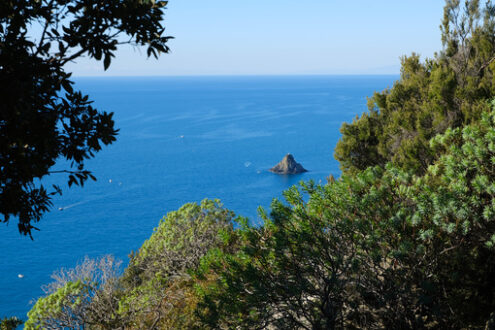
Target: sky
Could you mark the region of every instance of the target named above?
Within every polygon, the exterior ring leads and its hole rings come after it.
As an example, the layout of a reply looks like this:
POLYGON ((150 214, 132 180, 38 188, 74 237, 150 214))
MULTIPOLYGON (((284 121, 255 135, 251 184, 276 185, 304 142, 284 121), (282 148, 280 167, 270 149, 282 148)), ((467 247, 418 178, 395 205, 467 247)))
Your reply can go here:
POLYGON ((118 50, 110 68, 105 73, 102 63, 87 59, 81 59, 67 67, 76 76, 113 76, 220 75, 304 75, 327 74, 399 74, 400 57, 415 52, 424 57, 431 57, 442 48, 439 27, 443 14, 444 0, 308 0, 304 1, 286 0, 170 0, 166 9, 164 23, 166 34, 175 37, 169 43, 171 53, 162 55, 159 59, 147 58, 145 50, 130 46, 123 46, 118 50))

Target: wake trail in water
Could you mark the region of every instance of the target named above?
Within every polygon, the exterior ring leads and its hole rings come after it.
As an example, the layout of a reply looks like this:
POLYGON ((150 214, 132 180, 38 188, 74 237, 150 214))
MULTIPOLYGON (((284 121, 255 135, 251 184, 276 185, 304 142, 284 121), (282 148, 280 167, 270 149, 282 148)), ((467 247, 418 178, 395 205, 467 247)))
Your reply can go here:
POLYGON ((65 206, 59 208, 59 210, 64 210, 69 209, 76 206, 88 203, 89 202, 93 200, 85 200, 87 201, 82 201, 75 203, 65 206))
MULTIPOLYGON (((125 189, 120 190, 116 192, 109 193, 98 197, 91 198, 84 200, 71 204, 57 208, 61 211, 66 210, 77 206, 100 200, 126 192, 133 190, 143 185, 137 185, 133 185, 125 189)), ((119 186, 123 185, 121 184, 123 183, 119 182, 119 186)))

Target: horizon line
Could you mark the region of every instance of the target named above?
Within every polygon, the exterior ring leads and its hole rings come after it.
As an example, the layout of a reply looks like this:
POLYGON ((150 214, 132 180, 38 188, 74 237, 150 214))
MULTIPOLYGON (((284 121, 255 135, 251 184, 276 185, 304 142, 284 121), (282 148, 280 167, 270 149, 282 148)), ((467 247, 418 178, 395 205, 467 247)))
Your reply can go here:
POLYGON ((329 73, 330 74, 194 74, 172 75, 104 75, 72 75, 71 78, 187 78, 192 77, 196 78, 207 77, 308 77, 343 76, 400 76, 400 73, 337 73, 333 74, 329 73))

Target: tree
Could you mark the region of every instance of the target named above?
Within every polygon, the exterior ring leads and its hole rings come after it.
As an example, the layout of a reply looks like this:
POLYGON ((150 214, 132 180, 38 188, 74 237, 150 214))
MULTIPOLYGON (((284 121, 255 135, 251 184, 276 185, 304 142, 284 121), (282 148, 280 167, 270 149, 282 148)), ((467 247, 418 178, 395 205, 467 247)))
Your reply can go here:
POLYGON ((187 203, 178 210, 169 213, 162 219, 152 235, 142 246, 137 253, 133 254, 122 280, 126 289, 120 303, 120 313, 132 321, 125 326, 140 329, 181 329, 198 328, 198 320, 196 316, 197 305, 199 298, 194 287, 210 281, 197 281, 192 275, 199 266, 202 258, 212 250, 227 252, 233 252, 236 248, 236 241, 232 222, 238 220, 233 212, 223 207, 219 200, 211 200, 205 199, 200 204, 194 203, 187 203))
POLYGON ((241 243, 237 253, 209 253, 203 263, 202 274, 217 273, 216 284, 205 288, 200 309, 203 322, 213 327, 238 328, 330 329, 353 328, 428 329, 493 327, 495 303, 495 179, 495 102, 492 111, 482 113, 478 122, 459 128, 447 130, 430 141, 429 147, 439 155, 422 176, 407 172, 388 163, 384 166, 371 167, 354 174, 346 174, 324 186, 303 183, 302 190, 294 187, 284 193, 287 203, 274 200, 270 217, 262 212, 265 224, 258 228, 245 226, 240 229, 241 243))
POLYGON ((72 88, 71 72, 66 72, 64 65, 84 56, 103 62, 104 70, 109 67, 118 47, 123 44, 129 44, 147 47, 147 55, 157 57, 160 52, 169 52, 167 42, 171 37, 165 36, 162 21, 166 1, 156 0, 6 0, 0 2, 0 111, 0 214, 4 217, 0 221, 8 222, 10 217, 17 217, 19 233, 32 237, 32 229, 38 229, 34 225, 51 206, 51 199, 54 194, 61 193, 60 187, 45 188, 40 182, 43 177, 55 173, 51 168, 59 158, 67 160, 70 168, 58 172, 68 175, 68 184, 83 185, 88 178, 95 179, 91 172, 85 168, 85 160, 93 157, 102 147, 115 141, 118 130, 114 128, 113 113, 100 112, 92 106, 88 96, 72 88))
POLYGON ((234 213, 224 208, 218 200, 205 200, 200 203, 187 203, 178 210, 168 213, 162 220, 151 236, 142 246, 137 253, 133 253, 128 266, 123 275, 119 277, 119 263, 109 256, 93 260, 87 258, 74 269, 60 271, 51 276, 56 280, 44 288, 46 295, 40 298, 29 312, 25 329, 40 328, 58 329, 63 328, 77 329, 81 328, 108 329, 124 328, 135 329, 170 329, 197 328, 199 320, 196 316, 197 305, 200 299, 195 287, 209 284, 212 280, 196 280, 193 274, 199 266, 202 259, 211 249, 233 254, 237 245, 232 222, 236 220, 234 213))
POLYGON ((6 317, 0 320, 0 330, 13 330, 23 324, 23 321, 22 321, 16 317, 6 317))
POLYGON ((340 162, 342 170, 346 172, 356 172, 370 166, 383 166, 390 161, 396 166, 419 173, 424 173, 429 165, 436 159, 436 155, 430 147, 428 141, 436 135, 445 132, 449 127, 456 128, 479 120, 482 112, 490 110, 488 101, 495 96, 494 74, 495 70, 495 8, 489 0, 483 7, 478 0, 461 1, 457 0, 447 0, 444 10, 444 16, 441 27, 444 49, 432 58, 421 62, 418 53, 403 57, 400 78, 391 88, 373 95, 368 102, 369 112, 349 124, 344 124, 341 129, 342 137, 335 148, 335 157, 340 162))
POLYGON ((284 193, 287 204, 274 200, 269 218, 262 210, 265 223, 261 228, 244 227, 241 231, 243 239, 239 252, 233 255, 210 255, 203 272, 213 271, 219 275, 216 287, 209 287, 204 292, 202 321, 212 326, 219 324, 227 328, 321 329, 362 328, 410 328, 414 326, 414 312, 420 308, 415 295, 408 295, 407 286, 411 270, 394 271, 390 265, 402 264, 401 258, 392 256, 390 252, 400 250, 400 243, 397 239, 397 230, 403 223, 394 220, 394 216, 402 206, 403 197, 393 194, 395 183, 379 166, 353 176, 344 176, 322 187, 311 183, 302 185, 302 192, 294 186, 284 193), (394 321, 385 323, 387 315, 394 321))
POLYGON ((36 303, 28 313, 28 319, 25 324, 25 329, 83 329, 87 328, 100 329, 115 329, 123 322, 115 311, 118 310, 119 284, 118 276, 120 272, 120 261, 116 261, 112 256, 104 256, 97 259, 90 259, 86 257, 83 262, 78 265, 73 269, 66 270, 62 269, 51 276, 55 281, 43 288, 47 295, 38 299, 36 303))

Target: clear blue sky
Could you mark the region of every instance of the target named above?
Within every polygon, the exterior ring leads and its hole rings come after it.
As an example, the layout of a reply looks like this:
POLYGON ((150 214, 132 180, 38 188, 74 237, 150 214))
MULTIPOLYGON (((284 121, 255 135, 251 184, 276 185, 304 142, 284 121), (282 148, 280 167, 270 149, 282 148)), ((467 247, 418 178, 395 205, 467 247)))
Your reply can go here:
POLYGON ((399 72, 399 57, 414 51, 425 57, 430 57, 441 48, 439 27, 443 13, 444 0, 308 0, 304 1, 286 0, 252 0, 248 1, 232 0, 170 0, 164 22, 167 34, 176 37, 170 43, 171 53, 162 55, 159 60, 145 58, 145 50, 126 46, 120 49, 110 69, 105 73, 101 64, 84 59, 68 67, 76 75, 227 75, 247 74, 251 75, 276 74, 395 74, 399 72))

